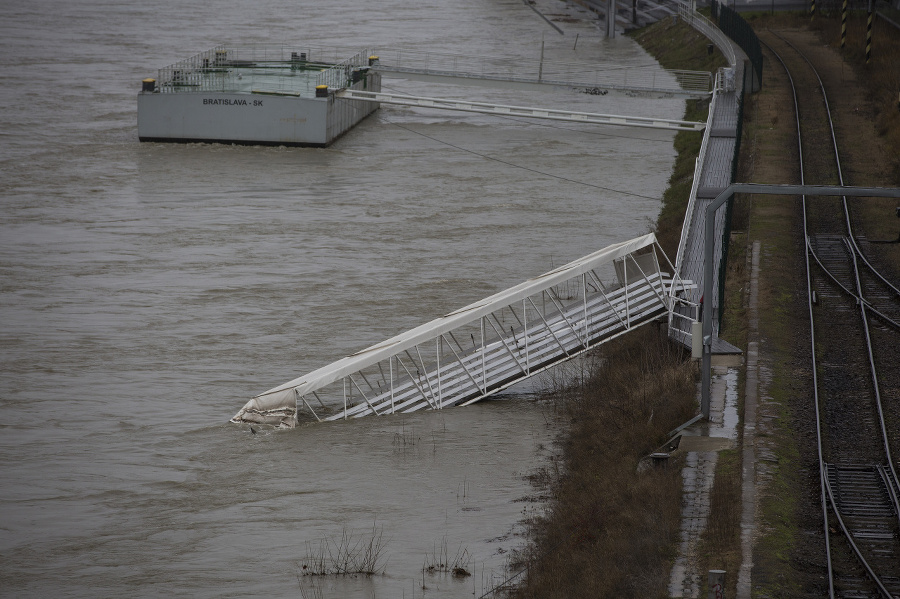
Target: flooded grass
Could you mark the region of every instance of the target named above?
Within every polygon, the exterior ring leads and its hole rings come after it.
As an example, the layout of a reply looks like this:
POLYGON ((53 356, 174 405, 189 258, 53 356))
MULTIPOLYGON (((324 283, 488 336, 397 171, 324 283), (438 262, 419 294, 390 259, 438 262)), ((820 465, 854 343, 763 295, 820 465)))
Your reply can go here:
POLYGON ((456 578, 466 578, 472 575, 470 570, 473 558, 469 552, 468 547, 459 546, 451 558, 448 548, 448 544, 446 535, 439 544, 435 544, 435 546, 430 554, 426 554, 423 566, 423 572, 430 574, 448 573, 456 578))

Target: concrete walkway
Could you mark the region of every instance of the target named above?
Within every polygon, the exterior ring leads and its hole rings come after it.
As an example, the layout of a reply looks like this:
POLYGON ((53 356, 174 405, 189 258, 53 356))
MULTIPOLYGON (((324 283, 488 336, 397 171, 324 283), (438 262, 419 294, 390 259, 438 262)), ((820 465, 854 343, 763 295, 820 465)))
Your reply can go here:
POLYGON ((706 528, 710 507, 710 493, 712 489, 719 451, 735 447, 738 440, 738 370, 740 357, 715 364, 712 376, 710 421, 696 423, 682 431, 677 453, 684 453, 681 536, 678 554, 670 575, 669 596, 673 598, 699 598, 705 575, 700 568, 699 543, 706 528))

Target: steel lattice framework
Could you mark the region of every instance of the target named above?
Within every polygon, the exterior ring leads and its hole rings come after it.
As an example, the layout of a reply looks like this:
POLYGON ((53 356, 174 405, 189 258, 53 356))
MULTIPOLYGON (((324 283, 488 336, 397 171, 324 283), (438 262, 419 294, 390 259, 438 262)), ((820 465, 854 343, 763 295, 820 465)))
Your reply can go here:
POLYGON ((666 317, 692 284, 660 270, 660 258, 674 271, 652 233, 642 237, 615 244, 373 346, 254 397, 231 420, 291 428, 303 420, 324 421, 472 404, 643 324, 666 317))

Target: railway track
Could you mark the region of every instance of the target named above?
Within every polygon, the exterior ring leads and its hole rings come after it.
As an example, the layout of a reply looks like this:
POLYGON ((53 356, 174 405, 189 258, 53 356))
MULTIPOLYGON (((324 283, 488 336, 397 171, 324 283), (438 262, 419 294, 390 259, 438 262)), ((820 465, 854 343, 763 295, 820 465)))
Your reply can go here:
MULTIPOLYGON (((900 490, 896 458, 900 436, 896 422, 900 335, 900 289, 881 274, 871 259, 871 244, 853 229, 853 210, 846 198, 802 198, 812 350, 812 364, 823 522, 829 597, 856 599, 873 597, 900 598, 900 490), (890 402, 887 416, 883 396, 886 389, 890 402)), ((812 62, 788 40, 771 31, 763 37, 769 51, 783 66, 793 89, 801 184, 845 184, 826 90, 812 62)))

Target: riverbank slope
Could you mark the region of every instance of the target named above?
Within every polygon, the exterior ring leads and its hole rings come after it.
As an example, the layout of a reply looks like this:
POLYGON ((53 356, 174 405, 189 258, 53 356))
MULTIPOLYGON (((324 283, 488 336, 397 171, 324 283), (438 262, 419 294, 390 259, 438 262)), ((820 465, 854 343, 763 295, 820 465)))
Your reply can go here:
MULTIPOLYGON (((648 328, 602 348, 597 365, 583 385, 558 390, 560 411, 573 423, 562 444, 561 464, 540 481, 548 486, 552 500, 548 514, 531 522, 532 540, 521 561, 528 567, 527 580, 512 595, 518 597, 665 597, 668 571, 675 553, 680 488, 678 463, 641 475, 636 464, 672 427, 660 425, 665 417, 675 425, 693 410, 695 371, 687 356, 672 349, 660 333, 648 328), (630 367, 626 386, 615 385, 619 371, 630 367)), ((817 507, 818 477, 811 431, 809 357, 799 204, 792 198, 764 196, 738 198, 733 217, 723 338, 747 351, 748 335, 746 308, 749 246, 760 242, 759 314, 760 382, 757 526, 754 538, 752 596, 769 597, 822 596, 824 548, 815 531, 822 526, 817 507)), ((864 54, 855 50, 836 53, 836 16, 819 17, 812 25, 805 15, 783 14, 770 16, 744 15, 759 32, 770 28, 795 31, 798 39, 819 50, 826 86, 833 89, 839 141, 853 176, 848 185, 900 185, 900 117, 887 89, 898 84, 898 49, 886 38, 871 66, 864 65, 864 54)), ((797 156, 791 102, 783 70, 767 56, 762 92, 746 98, 738 181, 796 183, 797 156)), ((743 467, 740 448, 722 454, 711 496, 711 519, 703 540, 703 568, 729 570, 728 591, 734 597, 737 571, 741 562, 739 497, 743 467)), ((713 69, 704 39, 684 25, 668 19, 634 35, 667 68, 713 69)), ((675 141, 678 158, 656 227, 664 248, 674 256, 699 141, 681 134, 675 141)), ((897 235, 897 220, 885 218, 889 200, 858 207, 864 234, 879 239, 897 235)), ((896 276, 900 262, 900 244, 881 246, 880 262, 896 276)), ((690 104, 685 118, 702 118, 705 109, 702 103, 690 104)))

